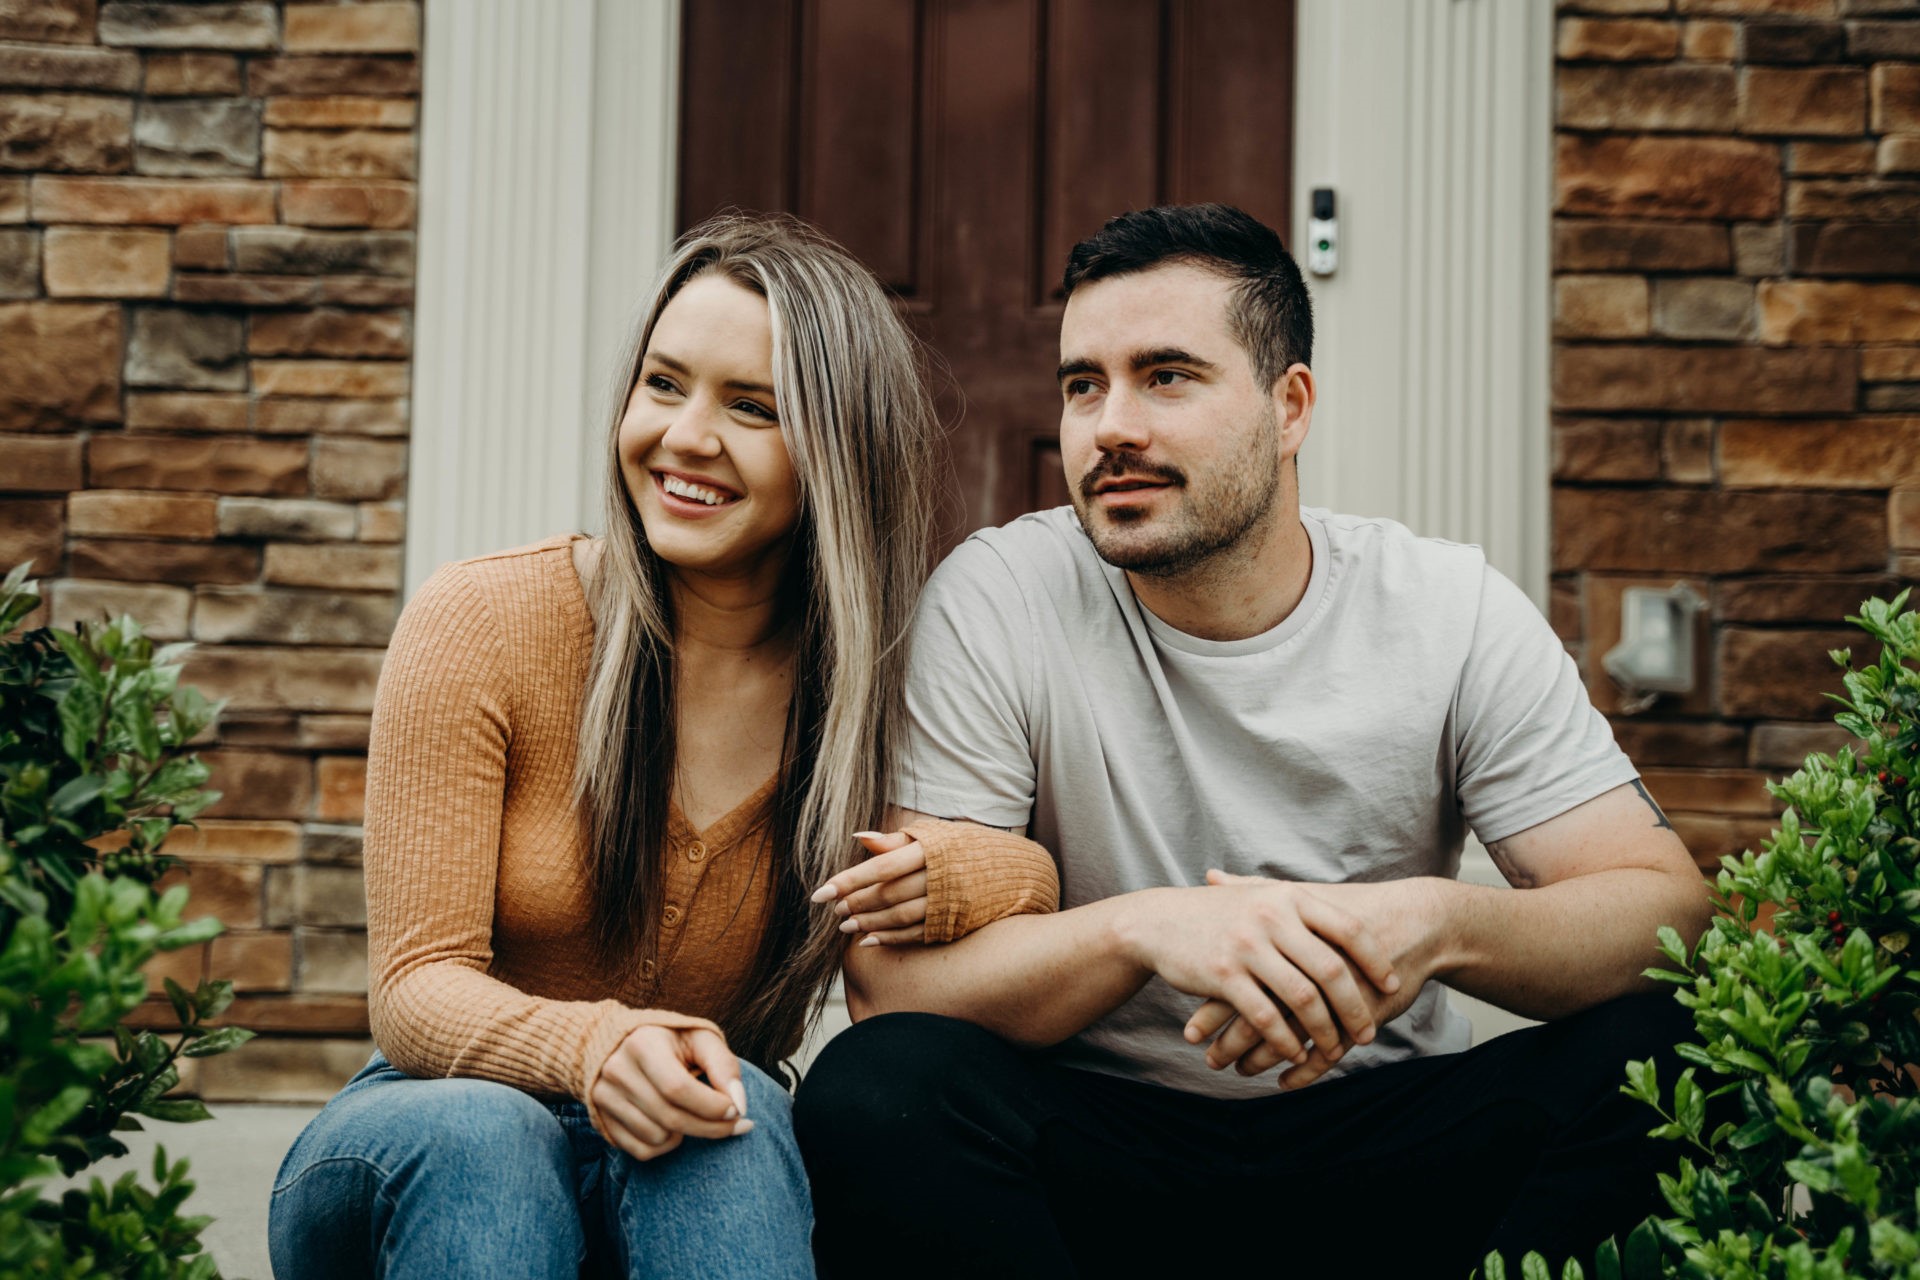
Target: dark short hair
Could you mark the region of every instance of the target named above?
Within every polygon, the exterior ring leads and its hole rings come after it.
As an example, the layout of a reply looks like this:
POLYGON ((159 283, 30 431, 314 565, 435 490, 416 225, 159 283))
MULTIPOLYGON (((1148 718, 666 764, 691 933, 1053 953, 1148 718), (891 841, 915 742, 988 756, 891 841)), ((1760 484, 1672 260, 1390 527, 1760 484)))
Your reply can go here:
POLYGON ((1256 378, 1269 388, 1292 363, 1310 364, 1312 343, 1311 300, 1298 266, 1274 230, 1236 207, 1217 203, 1157 207, 1127 212, 1109 220, 1098 233, 1078 243, 1070 253, 1064 276, 1064 294, 1069 297, 1082 284, 1146 270, 1165 263, 1185 263, 1216 272, 1235 284, 1228 317, 1231 331, 1249 355, 1256 378))

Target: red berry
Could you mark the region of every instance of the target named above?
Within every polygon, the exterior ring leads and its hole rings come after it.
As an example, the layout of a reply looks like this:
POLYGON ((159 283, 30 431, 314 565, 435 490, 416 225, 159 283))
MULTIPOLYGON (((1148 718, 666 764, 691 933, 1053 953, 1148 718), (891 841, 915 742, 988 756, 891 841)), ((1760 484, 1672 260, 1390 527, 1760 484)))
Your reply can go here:
POLYGON ((1889 784, 1891 779, 1890 775, 1887 771, 1883 770, 1876 774, 1877 782, 1884 786, 1889 784))
POLYGON ((1904 776, 1895 774, 1892 780, 1892 785, 1897 788, 1903 788, 1907 785, 1908 779, 1904 776))
POLYGON ((1837 926, 1841 918, 1839 913, 1836 911, 1830 911, 1828 918, 1829 923, 1837 926))

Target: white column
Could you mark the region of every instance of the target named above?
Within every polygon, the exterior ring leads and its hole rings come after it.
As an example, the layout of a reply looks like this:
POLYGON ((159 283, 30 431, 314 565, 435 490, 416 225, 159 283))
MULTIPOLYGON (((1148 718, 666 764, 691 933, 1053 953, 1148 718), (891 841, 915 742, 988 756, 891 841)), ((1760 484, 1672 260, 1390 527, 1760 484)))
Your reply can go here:
POLYGON ((461 0, 425 6, 418 284, 406 558, 409 593, 444 562, 598 524, 598 487, 615 353, 671 239, 675 182, 679 40, 677 0, 461 0))
POLYGON ((1550 286, 1552 7, 1533 0, 1302 0, 1299 9, 1294 242, 1302 243, 1312 188, 1335 188, 1341 241, 1339 271, 1328 279, 1309 278, 1319 323, 1314 364, 1322 399, 1302 461, 1302 501, 1359 514, 1390 515, 1420 532, 1478 544, 1544 608, 1549 570, 1549 425, 1547 396, 1550 286))

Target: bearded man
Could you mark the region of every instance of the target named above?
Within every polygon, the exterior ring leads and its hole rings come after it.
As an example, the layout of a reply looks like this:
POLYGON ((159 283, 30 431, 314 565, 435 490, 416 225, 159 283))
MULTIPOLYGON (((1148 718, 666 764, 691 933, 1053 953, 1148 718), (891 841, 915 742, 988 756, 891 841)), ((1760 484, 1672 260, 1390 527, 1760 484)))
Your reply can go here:
POLYGON ((894 827, 932 816, 1015 830, 1052 851, 1062 875, 1059 913, 1009 917, 948 946, 893 945, 882 891, 849 893, 836 906, 864 936, 847 954, 846 987, 856 1026, 830 1043, 798 1092, 796 1127, 815 1184, 819 1260, 835 1276, 905 1264, 921 1274, 1128 1275, 1256 1258, 1288 1275, 1466 1275, 1488 1249, 1578 1254, 1645 1215, 1672 1145, 1647 1140, 1653 1114, 1619 1094, 1625 1060, 1654 1055, 1671 1081, 1686 1014, 1642 979, 1660 924, 1696 938, 1709 914, 1703 879, 1587 697, 1574 666, 1535 607, 1473 547, 1417 536, 1395 522, 1300 507, 1296 463, 1315 409, 1310 300, 1298 269, 1273 231, 1237 209, 1214 205, 1152 209, 1120 216, 1071 252, 1061 335, 1061 450, 1074 503, 973 535, 933 575, 914 626, 908 747, 894 827), (1474 1046, 1440 983, 1544 1023, 1474 1046), (1513 888, 1496 890, 1455 879, 1466 834, 1482 840, 1513 888))

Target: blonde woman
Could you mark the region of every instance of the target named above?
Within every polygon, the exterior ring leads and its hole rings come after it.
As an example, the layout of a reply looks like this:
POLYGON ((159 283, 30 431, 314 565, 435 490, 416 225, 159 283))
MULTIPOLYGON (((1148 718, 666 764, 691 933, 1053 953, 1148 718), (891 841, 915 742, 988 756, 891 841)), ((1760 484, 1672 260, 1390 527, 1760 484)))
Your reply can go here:
POLYGON ((290 1150, 274 1188, 269 1242, 278 1277, 650 1275, 811 1276, 811 1208, 778 1068, 818 1011, 849 935, 940 940, 1012 911, 1050 909, 1058 892, 1051 864, 918 827, 914 844, 860 864, 853 834, 878 823, 900 734, 905 632, 926 563, 933 423, 911 341, 876 282, 839 249, 792 220, 727 218, 690 231, 663 274, 629 367, 629 393, 611 433, 604 539, 562 538, 443 568, 406 608, 381 681, 370 753, 366 849, 373 1033, 381 1052, 325 1109, 290 1150), (994 868, 972 898, 963 887, 979 866, 994 868))

